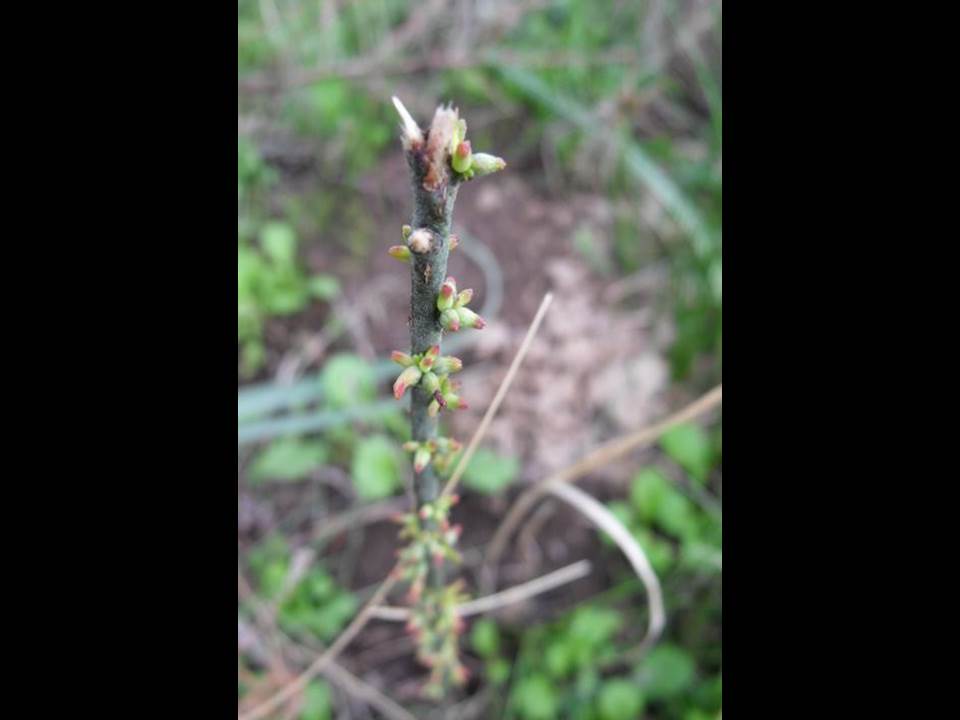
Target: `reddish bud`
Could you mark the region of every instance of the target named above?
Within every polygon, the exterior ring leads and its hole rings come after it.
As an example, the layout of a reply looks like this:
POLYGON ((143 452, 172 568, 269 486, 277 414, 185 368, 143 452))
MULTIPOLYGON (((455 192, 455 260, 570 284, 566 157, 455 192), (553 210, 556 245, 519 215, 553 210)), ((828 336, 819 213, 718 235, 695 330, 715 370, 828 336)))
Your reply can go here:
POLYGON ((407 387, 416 385, 419 381, 422 375, 420 369, 415 366, 411 366, 406 368, 398 377, 393 386, 393 391, 395 398, 399 400, 403 395, 407 387))
POLYGON ((408 367, 414 363, 413 358, 409 354, 398 351, 392 351, 391 356, 391 360, 399 364, 404 367, 408 367))

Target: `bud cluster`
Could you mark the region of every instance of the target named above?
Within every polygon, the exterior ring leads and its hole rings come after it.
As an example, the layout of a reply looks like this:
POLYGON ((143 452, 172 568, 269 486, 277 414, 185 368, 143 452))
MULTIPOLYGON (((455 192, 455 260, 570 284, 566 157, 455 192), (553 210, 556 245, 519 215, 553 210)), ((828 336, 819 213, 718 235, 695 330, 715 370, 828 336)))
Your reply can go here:
POLYGON ((440 324, 446 330, 454 332, 459 331, 461 327, 481 329, 487 324, 481 316, 466 307, 473 295, 473 289, 466 289, 458 293, 455 280, 452 276, 447 278, 441 287, 437 300, 437 308, 440 312, 440 324))
POLYGON ((454 130, 450 146, 451 165, 454 171, 460 175, 464 180, 469 180, 475 176, 482 176, 504 169, 506 165, 504 159, 485 153, 473 153, 471 142, 466 139, 466 121, 459 118, 454 130))
POLYGON ((399 537, 409 543, 399 552, 397 578, 410 584, 408 599, 412 603, 407 629, 417 641, 417 659, 432 671, 423 692, 429 697, 440 698, 445 688, 453 684, 462 685, 467 679, 467 669, 459 662, 458 637, 464 631, 464 624, 457 611, 457 607, 467 600, 461 579, 445 587, 428 588, 426 582, 430 563, 441 565, 446 559, 459 564, 460 556, 454 547, 461 532, 460 525, 450 526, 448 518, 450 509, 458 500, 458 495, 443 496, 433 503, 424 504, 418 512, 402 515, 398 519, 402 526, 399 537))
POLYGON ((411 355, 398 351, 394 351, 391 356, 392 360, 404 368, 393 384, 393 392, 396 399, 401 399, 407 388, 420 385, 430 394, 436 396, 437 391, 443 393, 443 387, 451 387, 448 374, 460 371, 463 366, 461 359, 451 356, 440 356, 440 345, 434 345, 425 352, 411 355))
POLYGON ((443 473, 462 447, 462 443, 452 438, 438 437, 433 439, 421 442, 415 441, 408 441, 402 446, 405 450, 414 454, 414 471, 420 474, 433 460, 435 469, 443 473))
POLYGON ((417 604, 411 608, 411 616, 406 629, 418 640, 417 659, 430 670, 430 675, 423 689, 423 694, 427 697, 438 700, 442 698, 446 689, 453 685, 461 686, 465 684, 469 674, 467 669, 459 660, 458 641, 465 628, 465 623, 459 615, 457 607, 466 601, 467 597, 463 591, 464 581, 458 580, 445 587, 426 590, 417 604))

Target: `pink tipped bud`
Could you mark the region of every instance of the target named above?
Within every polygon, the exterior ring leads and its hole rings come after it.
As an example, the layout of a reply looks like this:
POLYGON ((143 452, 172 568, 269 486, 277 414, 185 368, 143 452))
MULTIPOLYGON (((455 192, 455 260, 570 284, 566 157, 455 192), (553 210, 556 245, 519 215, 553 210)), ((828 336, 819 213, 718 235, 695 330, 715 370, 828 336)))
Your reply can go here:
POLYGON ((433 367, 439 356, 440 349, 440 345, 434 345, 425 352, 419 363, 421 370, 426 371, 433 367))
POLYGON ((430 505, 424 505, 420 510, 419 514, 421 518, 425 520, 429 518, 431 515, 432 510, 430 505))
POLYGON ((449 248, 451 252, 456 249, 459 244, 459 237, 455 234, 451 234, 449 237, 449 248))
POLYGON ((461 524, 457 524, 452 526, 450 530, 454 535, 458 539, 462 532, 463 528, 461 524))
POLYGON ((408 367, 414 364, 414 359, 409 354, 398 351, 392 351, 391 356, 392 361, 404 367, 408 367))
POLYGON ((454 278, 448 277, 441 286, 437 300, 437 308, 442 312, 454 306, 456 291, 456 283, 454 278))
POLYGON ((458 173, 466 173, 471 168, 472 160, 472 149, 470 141, 464 141, 459 143, 451 159, 451 163, 454 170, 458 173))
POLYGON ((388 248, 388 254, 399 261, 409 263, 412 256, 410 248, 406 246, 396 245, 388 248))
POLYGON ((474 328, 479 330, 485 327, 486 323, 484 319, 480 316, 478 314, 474 322, 474 328))
POLYGON ((457 684, 462 685, 466 683, 469 677, 469 671, 465 666, 461 665, 454 670, 453 674, 454 680, 457 684))
POLYGON ((440 322, 442 327, 446 330, 453 332, 455 332, 459 330, 461 326, 461 320, 457 310, 455 310, 451 307, 446 309, 441 313, 440 322))
POLYGON ((415 366, 411 365, 410 367, 405 368, 403 372, 399 375, 393 386, 393 391, 395 398, 399 400, 403 395, 406 389, 417 384, 422 376, 421 370, 415 366))
POLYGON ((414 458, 414 469, 416 473, 422 472, 430 462, 431 456, 429 449, 422 447, 416 451, 414 458))

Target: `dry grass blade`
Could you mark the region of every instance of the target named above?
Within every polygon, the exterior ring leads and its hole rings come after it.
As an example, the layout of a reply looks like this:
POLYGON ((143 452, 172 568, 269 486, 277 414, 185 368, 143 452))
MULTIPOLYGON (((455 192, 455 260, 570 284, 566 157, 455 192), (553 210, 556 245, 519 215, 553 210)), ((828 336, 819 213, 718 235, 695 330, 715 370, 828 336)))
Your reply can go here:
POLYGON ((644 650, 650 647, 659 637, 665 624, 665 614, 662 591, 657 577, 644 551, 633 536, 616 516, 594 498, 573 485, 560 482, 549 483, 547 491, 575 508, 611 537, 625 554, 646 588, 650 611, 647 635, 639 646, 644 650))
MULTIPOLYGON (((462 617, 485 613, 530 598, 586 576, 592 570, 589 561, 582 560, 498 593, 469 601, 457 607, 458 614, 462 617)), ((394 607, 377 607, 372 614, 377 619, 401 622, 407 620, 410 614, 408 608, 394 607)))
POLYGON ((483 588, 486 593, 492 592, 495 586, 497 564, 505 548, 507 542, 531 507, 548 489, 552 483, 565 483, 574 481, 643 445, 654 441, 675 425, 697 418, 720 404, 722 400, 722 385, 718 385, 694 402, 660 422, 637 431, 617 438, 601 446, 576 463, 541 481, 526 490, 513 505, 506 518, 502 521, 489 545, 483 571, 483 588))
POLYGON ((452 475, 444 487, 441 496, 447 496, 453 492, 466 469, 469 462, 486 432, 488 427, 511 385, 518 370, 523 361, 553 299, 553 294, 548 292, 544 296, 532 322, 510 366, 493 399, 465 451, 461 457, 452 475))

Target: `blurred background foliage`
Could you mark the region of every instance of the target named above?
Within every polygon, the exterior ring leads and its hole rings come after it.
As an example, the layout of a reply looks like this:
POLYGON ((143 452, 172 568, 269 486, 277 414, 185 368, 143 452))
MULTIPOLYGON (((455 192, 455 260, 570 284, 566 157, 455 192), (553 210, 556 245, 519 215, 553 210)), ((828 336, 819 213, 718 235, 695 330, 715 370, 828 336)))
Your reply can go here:
MULTIPOLYGON (((672 408, 719 382, 722 376, 722 139, 721 4, 717 2, 582 0, 425 0, 239 0, 238 7, 238 571, 245 587, 239 602, 238 698, 245 703, 284 683, 264 641, 258 605, 268 607, 277 628, 298 649, 316 651, 340 632, 392 561, 396 533, 386 517, 404 506, 410 461, 399 448, 409 435, 403 408, 385 390, 394 369, 386 358, 406 332, 403 300, 405 271, 384 256, 409 214, 409 197, 390 94, 398 94, 425 125, 437 102, 454 101, 468 121, 473 147, 503 154, 522 192, 552 217, 569 207, 593 207, 551 238, 551 252, 583 268, 590 286, 620 317, 652 310, 657 320, 650 339, 670 373, 659 393, 672 408)), ((464 644, 475 679, 439 716, 409 689, 422 673, 405 652, 377 662, 367 659, 380 634, 342 662, 422 717, 472 717, 544 719, 716 718, 721 709, 722 430, 718 423, 678 426, 611 481, 588 486, 639 539, 664 585, 668 624, 664 640, 643 656, 635 652, 647 620, 643 588, 610 541, 590 533, 570 538, 559 521, 546 521, 541 533, 594 563, 595 575, 576 592, 554 591, 519 622, 493 617, 473 621, 464 644)), ((465 476, 465 539, 481 550, 521 484, 531 457, 501 442, 481 448, 465 476)), ((527 277, 544 277, 541 259, 522 255, 524 229, 486 234, 475 221, 463 250, 480 271, 482 296, 504 308, 499 323, 511 324, 510 307, 528 322, 530 298, 503 267, 517 261, 527 277)), ((369 717, 357 700, 325 680, 314 680, 289 718, 369 717)), ((474 350, 459 337, 450 339, 469 365, 474 350)), ((597 420, 597 441, 612 436, 597 420)))

